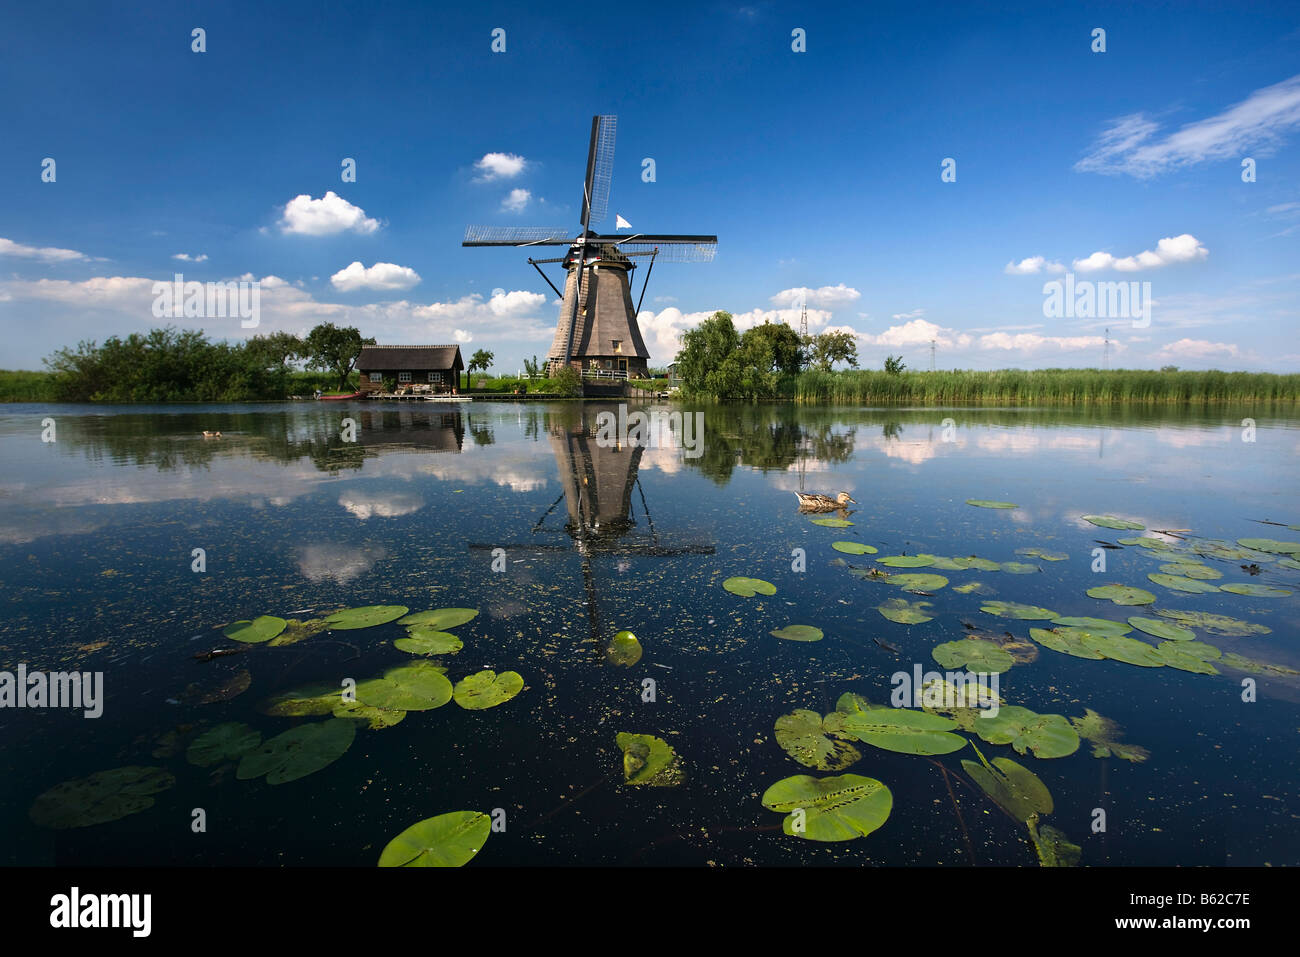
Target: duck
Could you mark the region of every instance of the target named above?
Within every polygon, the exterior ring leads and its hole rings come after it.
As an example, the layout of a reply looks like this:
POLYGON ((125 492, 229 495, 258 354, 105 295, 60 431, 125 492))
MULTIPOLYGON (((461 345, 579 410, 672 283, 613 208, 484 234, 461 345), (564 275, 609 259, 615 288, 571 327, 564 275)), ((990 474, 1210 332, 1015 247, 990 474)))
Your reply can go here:
POLYGON ((223 434, 219 431, 211 431, 205 430, 202 434, 204 438, 221 438, 223 434))
POLYGON ((844 508, 849 504, 858 504, 847 492, 841 491, 834 497, 818 493, 808 493, 798 492, 794 493, 798 499, 800 509, 806 511, 830 511, 844 508))

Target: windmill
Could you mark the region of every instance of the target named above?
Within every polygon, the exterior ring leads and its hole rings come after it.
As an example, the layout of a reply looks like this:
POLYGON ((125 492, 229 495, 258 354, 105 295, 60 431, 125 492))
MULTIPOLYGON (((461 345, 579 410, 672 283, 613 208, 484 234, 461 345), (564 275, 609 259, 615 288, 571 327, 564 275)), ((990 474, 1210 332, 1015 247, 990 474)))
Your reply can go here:
POLYGON ((556 332, 547 359, 548 376, 564 365, 574 366, 585 379, 626 380, 630 375, 646 375, 649 354, 636 322, 655 261, 712 262, 718 241, 716 235, 620 234, 602 235, 591 230, 607 217, 617 117, 611 115, 593 116, 581 211, 581 230, 576 237, 564 228, 469 226, 462 246, 569 247, 563 257, 528 260, 562 301, 556 332), (650 257, 640 299, 633 307, 630 275, 635 268, 634 257, 650 257), (540 266, 559 262, 567 272, 563 294, 548 278, 540 266))

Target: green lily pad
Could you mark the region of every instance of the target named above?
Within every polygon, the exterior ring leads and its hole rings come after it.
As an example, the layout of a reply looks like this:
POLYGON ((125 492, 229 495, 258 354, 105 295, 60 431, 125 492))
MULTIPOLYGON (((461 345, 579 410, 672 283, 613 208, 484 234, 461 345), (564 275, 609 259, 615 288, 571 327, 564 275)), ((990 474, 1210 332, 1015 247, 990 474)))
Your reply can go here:
POLYGON ((765 791, 761 800, 764 808, 788 815, 783 824, 784 833, 808 840, 827 842, 850 840, 869 835, 883 825, 892 811, 892 794, 884 784, 873 778, 850 774, 822 778, 800 775, 789 777, 775 783, 765 791))
POLYGON ((1012 705, 1001 707, 995 714, 988 712, 976 720, 973 729, 983 741, 993 744, 1010 744, 1017 753, 1022 755, 1031 750, 1035 757, 1042 759, 1063 757, 1074 753, 1079 747, 1079 736, 1066 718, 1058 714, 1039 714, 1027 708, 1012 705))
POLYGON ((1221 591, 1252 597, 1280 598, 1292 595, 1292 591, 1283 588, 1254 583, 1237 583, 1221 586, 1221 591))
POLYGON ((1000 563, 987 559, 975 556, 965 556, 963 557, 955 557, 951 560, 961 569, 974 569, 982 571, 994 572, 1000 570, 1000 563))
POLYGON ((1088 707, 1083 717, 1070 719, 1079 737, 1092 742, 1092 756, 1100 758, 1113 756, 1120 759, 1136 763, 1145 762, 1149 757, 1150 752, 1142 747, 1117 741, 1120 731, 1118 724, 1088 707))
POLYGON ((981 611, 997 616, 1021 620, 1033 620, 1052 619, 1058 617, 1056 612, 1046 608, 1013 602, 999 601, 987 601, 981 605, 981 611))
POLYGON ((84 778, 65 781, 45 791, 36 798, 28 812, 29 819, 39 827, 61 830, 91 826, 116 820, 152 807, 155 802, 152 795, 171 788, 175 782, 175 776, 161 768, 140 766, 125 766, 95 773, 84 778))
POLYGON ((1164 641, 1155 650, 1166 666, 1179 670, 1193 673, 1215 675, 1219 674, 1218 670, 1209 662, 1200 656, 1187 653, 1181 650, 1184 642, 1164 641))
POLYGON ((422 820, 400 833, 385 846, 378 861, 379 867, 462 867, 482 849, 491 832, 491 819, 485 813, 470 811, 456 811, 442 814, 422 820))
POLYGON ((324 721, 301 725, 284 732, 262 743, 260 747, 245 754, 238 765, 236 777, 242 781, 266 775, 267 784, 274 785, 291 782, 316 772, 333 763, 347 751, 355 739, 356 729, 354 722, 337 718, 331 718, 324 721))
POLYGON ((1036 820, 1026 821, 1030 837, 1042 867, 1071 867, 1077 865, 1082 853, 1081 846, 1072 843, 1062 831, 1050 825, 1043 825, 1040 829, 1036 820))
POLYGON ((1139 523, 1110 516, 1089 515, 1081 517, 1086 521, 1096 526, 1119 530, 1144 530, 1146 526, 1139 523))
POLYGON ((1106 658, 1142 667, 1160 667, 1166 663, 1153 646, 1138 639, 1121 636, 1092 634, 1082 636, 1080 640, 1083 645, 1101 654, 1106 658))
POLYGON ((1092 634, 1084 629, 1069 627, 1059 627, 1054 629, 1030 628, 1030 635, 1033 640, 1044 647, 1065 654, 1080 658, 1094 660, 1102 660, 1105 656, 1083 643, 1083 638, 1092 634))
POLYGON ((1251 623, 1227 616, 1212 613, 1187 611, 1171 609, 1155 609, 1155 614, 1161 617, 1178 621, 1186 627, 1194 627, 1214 635, 1234 637, 1269 634, 1273 630, 1267 626, 1251 623))
POLYGON ((823 527, 840 528, 852 527, 854 523, 845 519, 835 518, 819 518, 817 519, 812 519, 812 523, 823 527))
POLYGON ((1277 560, 1275 555, 1264 551, 1246 548, 1219 541, 1207 540, 1197 540, 1189 544, 1190 549, 1198 555, 1205 557, 1231 561, 1251 560, 1261 564, 1271 563, 1277 560))
POLYGON ((790 714, 779 717, 775 723, 775 738, 778 745, 801 765, 823 771, 840 771, 861 759, 861 753, 848 742, 831 737, 841 735, 843 715, 837 711, 830 716, 829 727, 824 726, 822 717, 815 711, 799 709, 790 714))
POLYGON ((240 722, 230 722, 217 725, 202 734, 188 745, 185 756, 188 763, 201 767, 208 767, 228 760, 233 761, 254 750, 261 744, 261 733, 240 722))
POLYGON ((992 509, 1014 509, 1019 507, 1017 504, 1007 502, 984 500, 966 500, 966 504, 976 507, 992 509))
POLYGON ((1033 557, 1037 557, 1043 560, 1050 561, 1060 561, 1068 559, 1068 554, 1064 552, 1047 550, 1037 546, 1029 547, 1017 548, 1014 553, 1033 557))
POLYGON ((1224 666, 1249 673, 1258 674, 1300 675, 1300 671, 1289 667, 1270 663, 1248 658, 1232 652, 1222 654, 1221 661, 1224 666))
POLYGON ((491 670, 485 670, 461 679, 454 687, 454 700, 460 707, 470 710, 482 710, 502 704, 516 696, 523 689, 524 681, 517 672, 508 671, 498 674, 491 670))
POLYGON ((769 596, 776 593, 776 587, 768 582, 760 579, 745 577, 732 577, 723 582, 724 590, 743 597, 753 597, 756 593, 769 596))
POLYGON ((408 628, 408 637, 394 640, 393 644, 398 649, 412 654, 433 655, 450 654, 458 652, 463 648, 463 641, 453 634, 421 626, 408 628))
POLYGON ((1009 561, 1000 563, 1000 570, 1009 574, 1031 574, 1041 572, 1041 568, 1039 566, 1029 563, 1009 561))
POLYGON ((1031 771, 1009 758, 1000 757, 993 759, 992 766, 980 756, 980 762, 961 760, 962 767, 977 785, 999 806, 1009 813, 1014 819, 1024 822, 1034 820, 1040 814, 1051 813, 1053 806, 1052 797, 1043 782, 1031 771))
POLYGON ((822 630, 813 626, 805 625, 789 625, 779 629, 769 631, 771 635, 781 639, 802 642, 820 641, 823 637, 822 630))
POLYGON ((251 620, 243 620, 234 622, 226 626, 222 633, 226 638, 246 643, 259 643, 269 641, 284 631, 287 623, 284 619, 278 617, 263 615, 251 620))
POLYGON ((1160 571, 1169 575, 1178 575, 1197 580, 1216 580, 1223 577, 1222 572, 1200 563, 1179 561, 1165 564, 1160 566, 1160 571))
POLYGON ((860 555, 863 554, 876 554, 879 550, 872 546, 857 542, 849 541, 837 541, 832 543, 831 547, 836 550, 844 553, 860 555))
POLYGON ((1198 641, 1179 642, 1179 650, 1184 653, 1193 655, 1205 661, 1219 660, 1223 655, 1220 649, 1210 644, 1198 641))
POLYGON ((1188 593, 1210 593, 1219 591, 1219 587, 1204 581, 1178 575, 1150 573, 1147 576, 1150 581, 1176 591, 1188 593))
POLYGON ((1053 624, 1069 628, 1075 628, 1099 634, 1108 634, 1125 635, 1133 629, 1126 623, 1113 620, 1090 617, 1059 617, 1051 620, 1053 624))
POLYGON ((949 583, 949 579, 941 575, 926 573, 899 573, 889 577, 887 584, 898 587, 902 590, 912 593, 929 593, 945 587, 949 583))
POLYGON ((407 712, 402 710, 389 710, 363 704, 357 701, 340 701, 331 712, 334 717, 347 719, 362 723, 370 730, 377 730, 398 725, 406 716, 407 712))
POLYGON ((1149 592, 1133 586, 1111 584, 1088 589, 1086 593, 1089 597, 1111 601, 1115 604, 1128 606, 1152 604, 1155 600, 1156 596, 1149 592))
POLYGON ((1195 633, 1189 629, 1158 619, 1139 617, 1132 617, 1127 620, 1135 628, 1147 634, 1169 641, 1191 641, 1195 639, 1195 633))
POLYGON ((632 632, 625 630, 617 633, 611 641, 606 650, 606 659, 609 664, 630 667, 639 662, 643 654, 643 650, 639 641, 632 632))
POLYGON ((453 686, 445 676, 445 669, 427 662, 416 662, 410 665, 389 669, 382 677, 359 682, 355 689, 356 699, 363 704, 390 711, 412 711, 429 710, 446 705, 453 697, 453 686))
POLYGON ((1141 547, 1156 551, 1176 551, 1177 545, 1168 541, 1150 536, 1133 537, 1117 539, 1118 543, 1124 545, 1141 547))
POLYGON ((976 581, 972 581, 961 585, 953 586, 952 591, 964 594, 974 593, 979 594, 990 594, 995 593, 993 589, 983 583, 976 581))
POLYGON ((927 566, 933 564, 933 557, 917 555, 915 556, 895 555, 874 559, 879 563, 891 567, 900 567, 911 568, 927 566))
POLYGON ((676 752, 667 742, 656 736, 621 732, 616 735, 617 746, 623 751, 624 780, 626 784, 641 786, 675 786, 680 784, 684 778, 676 752))
POLYGON ((1246 548, 1258 551, 1283 554, 1295 554, 1300 553, 1300 542, 1283 541, 1265 538, 1241 538, 1237 540, 1237 544, 1246 548))
POLYGON ((278 693, 268 698, 257 707, 260 712, 267 715, 281 717, 294 717, 317 716, 331 713, 341 701, 342 687, 322 684, 313 684, 278 693))
POLYGON ((880 707, 846 714, 842 722, 843 733, 875 747, 899 753, 925 755, 947 754, 962 749, 967 741, 960 736, 949 732, 958 726, 956 722, 943 716, 922 711, 880 707))
POLYGON ((961 639, 938 645, 932 651, 932 656, 936 662, 945 668, 954 669, 964 667, 969 671, 976 672, 1002 673, 1010 669, 1014 663, 1013 657, 993 642, 981 639, 961 639))
POLYGON ((329 629, 330 625, 324 617, 302 621, 295 619, 288 619, 284 630, 269 642, 269 647, 277 647, 295 644, 329 629))
POLYGON ((332 614, 326 619, 331 629, 338 630, 352 630, 366 628, 388 623, 406 615, 409 609, 404 606, 374 605, 347 609, 332 614))
POLYGON ((929 602, 912 602, 899 598, 894 598, 887 600, 877 607, 880 614, 890 620, 901 624, 914 624, 927 622, 934 619, 926 613, 934 604, 929 602))
POLYGON ((470 621, 479 615, 477 609, 461 608, 440 608, 432 610, 403 615, 399 619, 398 624, 409 626, 419 626, 423 629, 438 631, 445 631, 470 621))
POLYGON ((1300 569, 1300 561, 1290 558, 1278 560, 1277 564, 1278 566, 1293 570, 1300 569))

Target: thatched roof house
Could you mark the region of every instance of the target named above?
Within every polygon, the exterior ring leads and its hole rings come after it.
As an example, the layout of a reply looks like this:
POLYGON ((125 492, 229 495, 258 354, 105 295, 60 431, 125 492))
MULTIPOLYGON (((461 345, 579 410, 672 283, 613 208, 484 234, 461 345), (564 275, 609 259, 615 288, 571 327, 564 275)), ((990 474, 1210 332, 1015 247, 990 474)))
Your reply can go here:
POLYGON ((389 381, 398 388, 418 386, 429 391, 458 393, 464 364, 458 345, 364 345, 356 363, 361 379, 360 389, 364 392, 383 391, 385 381, 389 381))

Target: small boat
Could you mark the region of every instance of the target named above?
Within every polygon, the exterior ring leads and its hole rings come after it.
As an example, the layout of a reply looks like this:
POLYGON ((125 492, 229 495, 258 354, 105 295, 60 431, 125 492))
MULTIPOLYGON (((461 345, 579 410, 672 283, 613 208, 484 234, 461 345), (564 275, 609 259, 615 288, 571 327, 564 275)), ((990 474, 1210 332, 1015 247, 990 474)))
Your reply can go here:
POLYGON ((329 395, 323 394, 317 398, 323 401, 337 401, 361 398, 365 394, 362 392, 355 392, 351 394, 341 395, 329 395))

